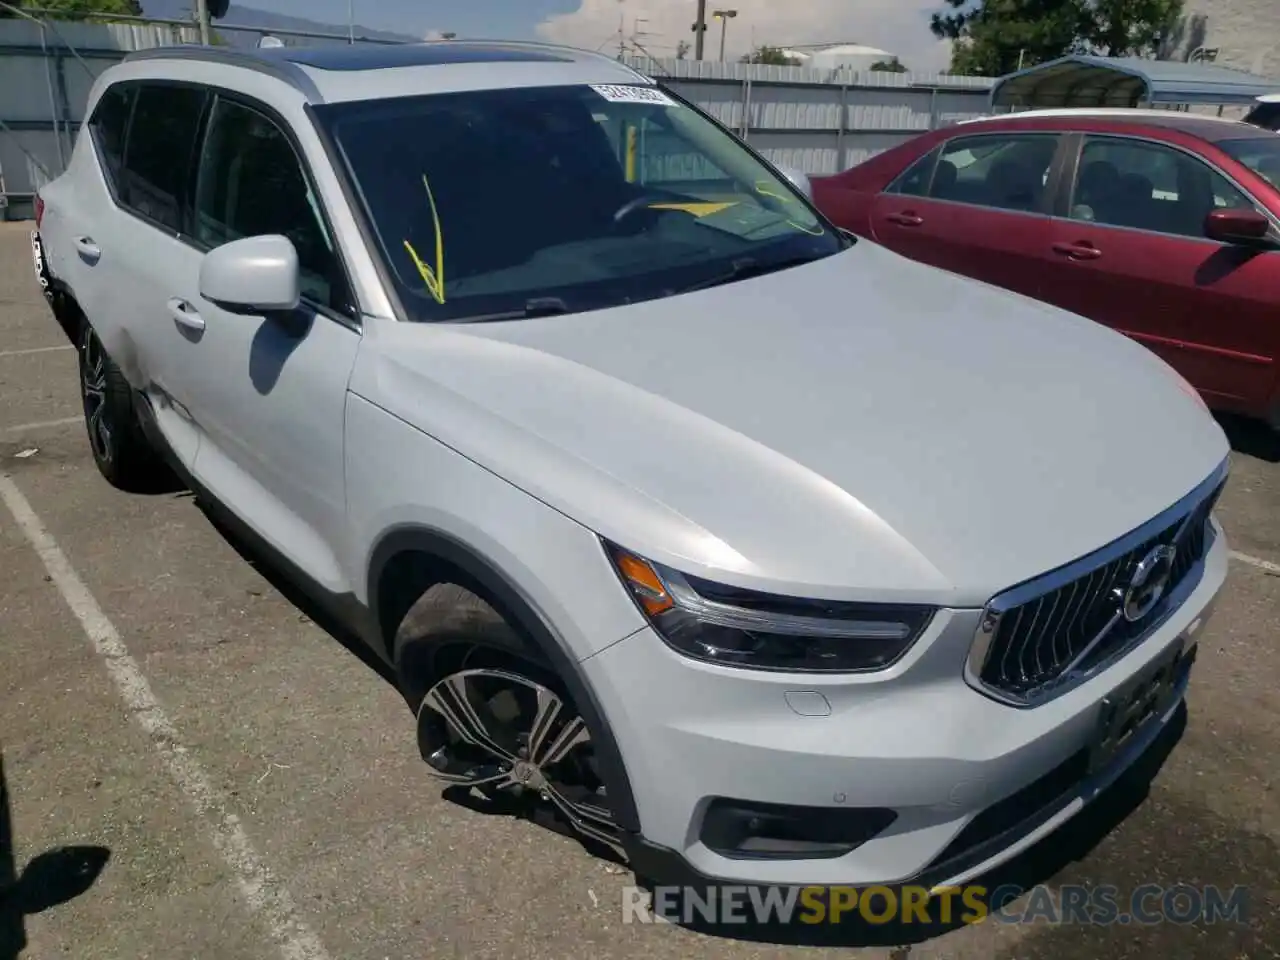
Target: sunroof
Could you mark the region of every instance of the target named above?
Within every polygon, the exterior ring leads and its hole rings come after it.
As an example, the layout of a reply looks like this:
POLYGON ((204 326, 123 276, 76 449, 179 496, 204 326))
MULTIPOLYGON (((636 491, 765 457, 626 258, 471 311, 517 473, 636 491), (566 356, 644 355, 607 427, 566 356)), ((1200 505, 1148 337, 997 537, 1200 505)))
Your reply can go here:
POLYGON ((329 71, 357 71, 431 65, 502 62, 570 62, 568 58, 534 47, 526 49, 496 45, 445 41, 427 43, 334 45, 302 47, 266 48, 256 52, 272 59, 281 59, 312 68, 329 71))

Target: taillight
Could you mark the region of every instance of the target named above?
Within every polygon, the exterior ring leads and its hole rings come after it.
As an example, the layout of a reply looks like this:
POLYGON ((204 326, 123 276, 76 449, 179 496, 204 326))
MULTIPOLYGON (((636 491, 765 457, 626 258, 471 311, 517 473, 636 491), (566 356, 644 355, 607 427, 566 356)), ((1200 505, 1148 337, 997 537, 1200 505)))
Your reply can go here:
POLYGON ((35 216, 37 229, 41 229, 42 220, 45 208, 45 204, 41 196, 37 193, 35 200, 35 216))

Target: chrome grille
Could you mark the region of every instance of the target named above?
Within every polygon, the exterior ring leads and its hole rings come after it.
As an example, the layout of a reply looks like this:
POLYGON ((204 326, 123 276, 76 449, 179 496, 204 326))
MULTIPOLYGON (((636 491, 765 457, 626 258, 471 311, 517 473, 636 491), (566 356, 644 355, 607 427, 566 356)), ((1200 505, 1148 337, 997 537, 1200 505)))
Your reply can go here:
POLYGON ((984 687, 1015 703, 1033 703, 1074 676, 1083 675, 1133 645, 1161 622, 1180 586, 1204 558, 1209 541, 1209 518, 1225 482, 1224 472, 1218 472, 1208 484, 1165 515, 1114 545, 1063 570, 1001 595, 987 605, 969 670, 984 687), (1120 615, 1121 598, 1139 563, 1155 548, 1166 544, 1178 547, 1162 599, 1146 616, 1132 623, 1120 615))

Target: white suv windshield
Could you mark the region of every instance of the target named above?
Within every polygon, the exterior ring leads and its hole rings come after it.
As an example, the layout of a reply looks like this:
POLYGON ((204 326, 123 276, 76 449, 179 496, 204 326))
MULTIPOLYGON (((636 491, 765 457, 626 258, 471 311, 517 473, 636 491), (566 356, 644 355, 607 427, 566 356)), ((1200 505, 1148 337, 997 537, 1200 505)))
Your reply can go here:
POLYGON ((794 189, 707 117, 651 86, 565 86, 468 92, 334 105, 316 111, 329 130, 362 202, 411 319, 450 320, 581 311, 670 295, 732 272, 759 272, 836 253, 845 243, 794 189))

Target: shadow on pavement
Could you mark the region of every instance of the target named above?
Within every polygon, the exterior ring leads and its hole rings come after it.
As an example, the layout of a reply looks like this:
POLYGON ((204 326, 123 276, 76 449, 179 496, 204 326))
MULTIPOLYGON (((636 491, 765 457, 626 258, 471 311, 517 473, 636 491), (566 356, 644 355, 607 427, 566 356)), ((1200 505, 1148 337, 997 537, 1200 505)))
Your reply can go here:
POLYGON ((33 858, 19 874, 16 865, 11 812, 3 759, 0 754, 0 960, 15 960, 26 947, 25 919, 67 902, 87 892, 104 869, 111 852, 102 846, 76 846, 55 848, 33 858))
POLYGON ((1233 451, 1270 463, 1280 463, 1280 432, 1274 431, 1263 421, 1219 412, 1215 417, 1226 434, 1233 451))
MULTIPOLYGON (((1075 861, 1084 859, 1146 800, 1152 781, 1187 729, 1187 709, 1185 703, 1153 744, 1116 783, 1054 833, 1009 862, 972 882, 988 891, 1013 888, 1024 891, 1046 883, 1075 861)), ((707 935, 759 943, 851 948, 906 947, 934 939, 965 925, 961 918, 970 908, 958 896, 953 899, 952 922, 904 923, 895 921, 873 924, 862 920, 854 910, 838 923, 705 923, 696 908, 678 913, 679 919, 692 918, 693 922, 678 925, 707 935)), ((1151 851, 1149 866, 1153 875, 1159 865, 1160 851, 1151 851)), ((996 911, 1011 902, 986 903, 988 910, 996 911)), ((636 882, 652 891, 652 885, 638 878, 636 882)), ((910 950, 904 949, 894 956, 908 957, 910 950)), ((898 903, 902 902, 901 890, 894 890, 898 903)), ((747 908, 738 910, 739 916, 749 913, 749 900, 747 908)))
POLYGON ((475 790, 458 786, 449 786, 442 789, 441 796, 447 801, 476 813, 524 820, 578 843, 593 857, 626 867, 626 858, 603 843, 580 833, 548 802, 539 800, 535 793, 527 793, 521 796, 503 791, 490 794, 478 794, 475 790))

